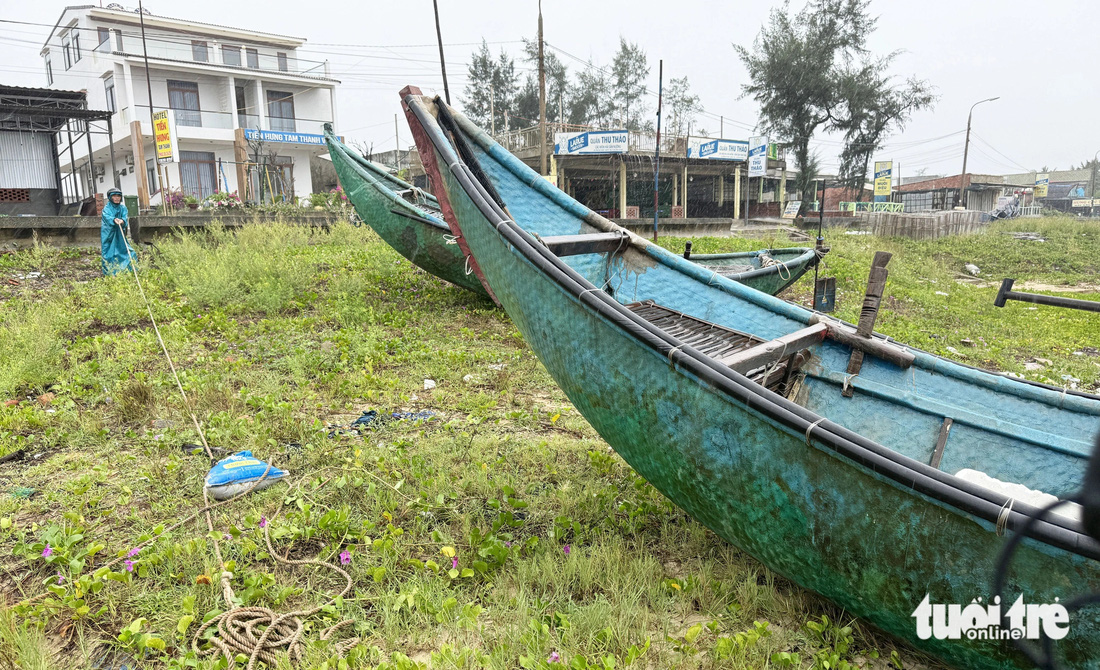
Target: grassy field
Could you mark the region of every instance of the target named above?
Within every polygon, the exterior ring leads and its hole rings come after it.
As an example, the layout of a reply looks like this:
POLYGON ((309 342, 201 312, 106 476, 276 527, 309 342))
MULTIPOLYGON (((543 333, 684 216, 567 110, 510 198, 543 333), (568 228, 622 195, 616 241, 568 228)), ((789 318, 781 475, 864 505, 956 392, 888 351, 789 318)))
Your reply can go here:
MULTIPOLYGON (((0 457, 22 450, 26 458, 0 464, 0 541, 5 604, 0 604, 0 668, 107 667, 128 655, 150 668, 225 667, 224 661, 191 653, 190 639, 202 621, 225 610, 212 540, 219 539, 238 603, 287 611, 323 604, 344 582, 323 567, 277 565, 263 544, 264 524, 281 554, 337 562, 343 552, 354 592, 306 621, 306 667, 577 668, 939 667, 925 658, 767 570, 684 515, 623 463, 570 406, 503 312, 408 265, 368 230, 339 225, 329 233, 262 225, 236 235, 218 230, 161 243, 143 256, 143 279, 163 335, 212 445, 231 451, 247 449, 289 471, 289 484, 254 493, 215 512, 213 537, 201 519, 167 532, 164 528, 202 507, 201 482, 211 464, 202 452, 183 445, 197 441, 131 276, 99 278, 96 252, 39 247, 0 258, 0 457), (430 420, 388 422, 359 436, 328 433, 368 411, 432 411, 430 420), (362 642, 342 661, 318 631, 349 616, 362 642), (127 566, 100 567, 151 537, 127 566), (17 602, 48 592, 28 607, 17 602)), ((928 243, 831 234, 827 272, 838 278, 839 316, 855 319, 872 251, 894 251, 880 332, 970 363, 1091 390, 1100 381, 1096 316, 1015 304, 998 311, 991 303, 1001 276, 1049 284, 1094 285, 1078 297, 1099 299, 1100 229, 1066 220, 1010 225, 1043 233, 1048 242, 1024 242, 999 233, 928 243), (965 262, 977 264, 991 287, 958 281, 965 262)), ((695 239, 696 252, 757 248, 790 242, 695 239)), ((811 284, 804 278, 785 297, 807 303, 811 284)))

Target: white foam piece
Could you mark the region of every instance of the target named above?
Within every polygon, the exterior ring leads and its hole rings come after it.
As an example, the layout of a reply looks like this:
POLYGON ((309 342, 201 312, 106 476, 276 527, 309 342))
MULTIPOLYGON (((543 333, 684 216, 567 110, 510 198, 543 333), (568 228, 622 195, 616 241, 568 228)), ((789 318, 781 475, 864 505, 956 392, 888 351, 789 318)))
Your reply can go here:
MULTIPOLYGON (((1007 496, 1015 500, 1040 508, 1054 503, 1058 498, 1053 495, 1037 490, 1030 489, 1021 484, 999 480, 983 472, 971 469, 963 469, 954 474, 960 479, 1007 496)), ((1082 508, 1078 503, 1068 502, 1054 509, 1052 513, 1080 524, 1082 517, 1082 508)))

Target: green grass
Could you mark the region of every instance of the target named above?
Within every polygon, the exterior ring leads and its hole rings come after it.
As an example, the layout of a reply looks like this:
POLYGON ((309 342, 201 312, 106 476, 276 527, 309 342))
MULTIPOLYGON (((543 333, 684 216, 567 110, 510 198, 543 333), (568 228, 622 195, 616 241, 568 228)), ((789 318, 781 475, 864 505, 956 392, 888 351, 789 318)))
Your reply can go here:
MULTIPOLYGON (((317 631, 348 616, 363 641, 347 660, 351 668, 561 667, 546 660, 556 653, 569 667, 722 668, 795 667, 925 667, 936 664, 770 572, 687 517, 626 466, 571 407, 503 312, 410 266, 368 230, 339 225, 330 232, 263 224, 233 233, 218 229, 159 243, 160 253, 142 256, 142 278, 165 339, 212 444, 231 450, 248 449, 290 471, 290 483, 251 495, 215 513, 216 528, 239 601, 288 611, 324 602, 343 583, 326 569, 277 565, 265 552, 259 522, 266 515, 278 550, 333 561, 343 549, 351 553, 354 593, 308 624, 308 667, 338 667, 317 631), (436 411, 431 421, 391 423, 360 437, 327 438, 327 423, 345 424, 367 409, 436 411)), ((98 567, 202 505, 201 483, 210 463, 180 447, 196 439, 130 275, 99 279, 97 253, 36 247, 33 251, 0 256, 0 278, 42 267, 43 279, 0 288, 0 387, 0 411, 0 456, 24 448, 30 459, 0 465, 0 538, 8 609, 0 608, 0 657, 19 667, 89 667, 107 653, 144 653, 145 668, 221 667, 190 655, 189 638, 203 618, 224 610, 211 538, 200 520, 159 537, 136 556, 135 569, 96 576, 98 567), (50 596, 30 607, 9 606, 50 588, 50 596)), ((887 305, 878 329, 941 354, 953 344, 967 361, 1017 371, 1030 356, 1051 359, 1046 376, 1070 373, 1095 389, 1098 359, 1071 353, 1099 338, 1077 314, 988 306, 996 289, 956 284, 954 272, 971 261, 993 276, 1055 282, 1064 276, 1074 283, 1097 281, 1098 234, 1071 222, 1031 223, 1051 240, 1032 252, 994 234, 922 244, 831 234, 828 272, 837 275, 841 317, 854 319, 872 250, 894 250, 887 305), (987 343, 963 348, 962 337, 987 343)), ((697 252, 759 248, 772 242, 696 239, 697 252)), ((789 297, 808 300, 810 283, 803 279, 789 297)))

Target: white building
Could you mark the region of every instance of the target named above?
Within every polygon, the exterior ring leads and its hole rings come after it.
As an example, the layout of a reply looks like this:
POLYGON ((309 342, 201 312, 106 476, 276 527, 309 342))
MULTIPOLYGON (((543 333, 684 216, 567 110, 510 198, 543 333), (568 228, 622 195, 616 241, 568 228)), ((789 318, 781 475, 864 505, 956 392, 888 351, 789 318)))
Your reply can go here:
MULTIPOLYGON (((122 188, 127 195, 137 194, 142 203, 161 203, 150 113, 168 110, 174 119, 174 156, 162 171, 169 187, 200 199, 216 191, 236 192, 251 201, 312 193, 310 162, 326 151, 321 136, 323 122, 335 122, 335 79, 328 77, 328 63, 303 60, 296 54, 304 39, 135 12, 113 3, 104 8, 88 5, 66 7, 41 50, 49 88, 87 90, 89 108, 112 110, 114 145, 122 188), (146 33, 143 48, 141 19, 146 33)), ((104 194, 115 182, 110 174, 108 142, 105 135, 91 136, 96 190, 104 194)), ((87 142, 72 147, 73 157, 61 133, 61 172, 89 170, 87 142)))

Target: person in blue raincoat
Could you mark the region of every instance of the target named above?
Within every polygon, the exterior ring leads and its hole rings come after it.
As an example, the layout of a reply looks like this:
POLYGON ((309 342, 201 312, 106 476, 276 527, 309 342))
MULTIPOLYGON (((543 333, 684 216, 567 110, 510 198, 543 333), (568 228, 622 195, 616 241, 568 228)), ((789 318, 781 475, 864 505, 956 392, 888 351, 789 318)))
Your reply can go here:
POLYGON ((105 275, 113 275, 119 272, 129 270, 131 262, 131 256, 136 255, 126 239, 129 231, 128 212, 122 201, 122 192, 118 189, 112 189, 107 192, 108 203, 104 206, 101 217, 101 240, 102 270, 105 275))

